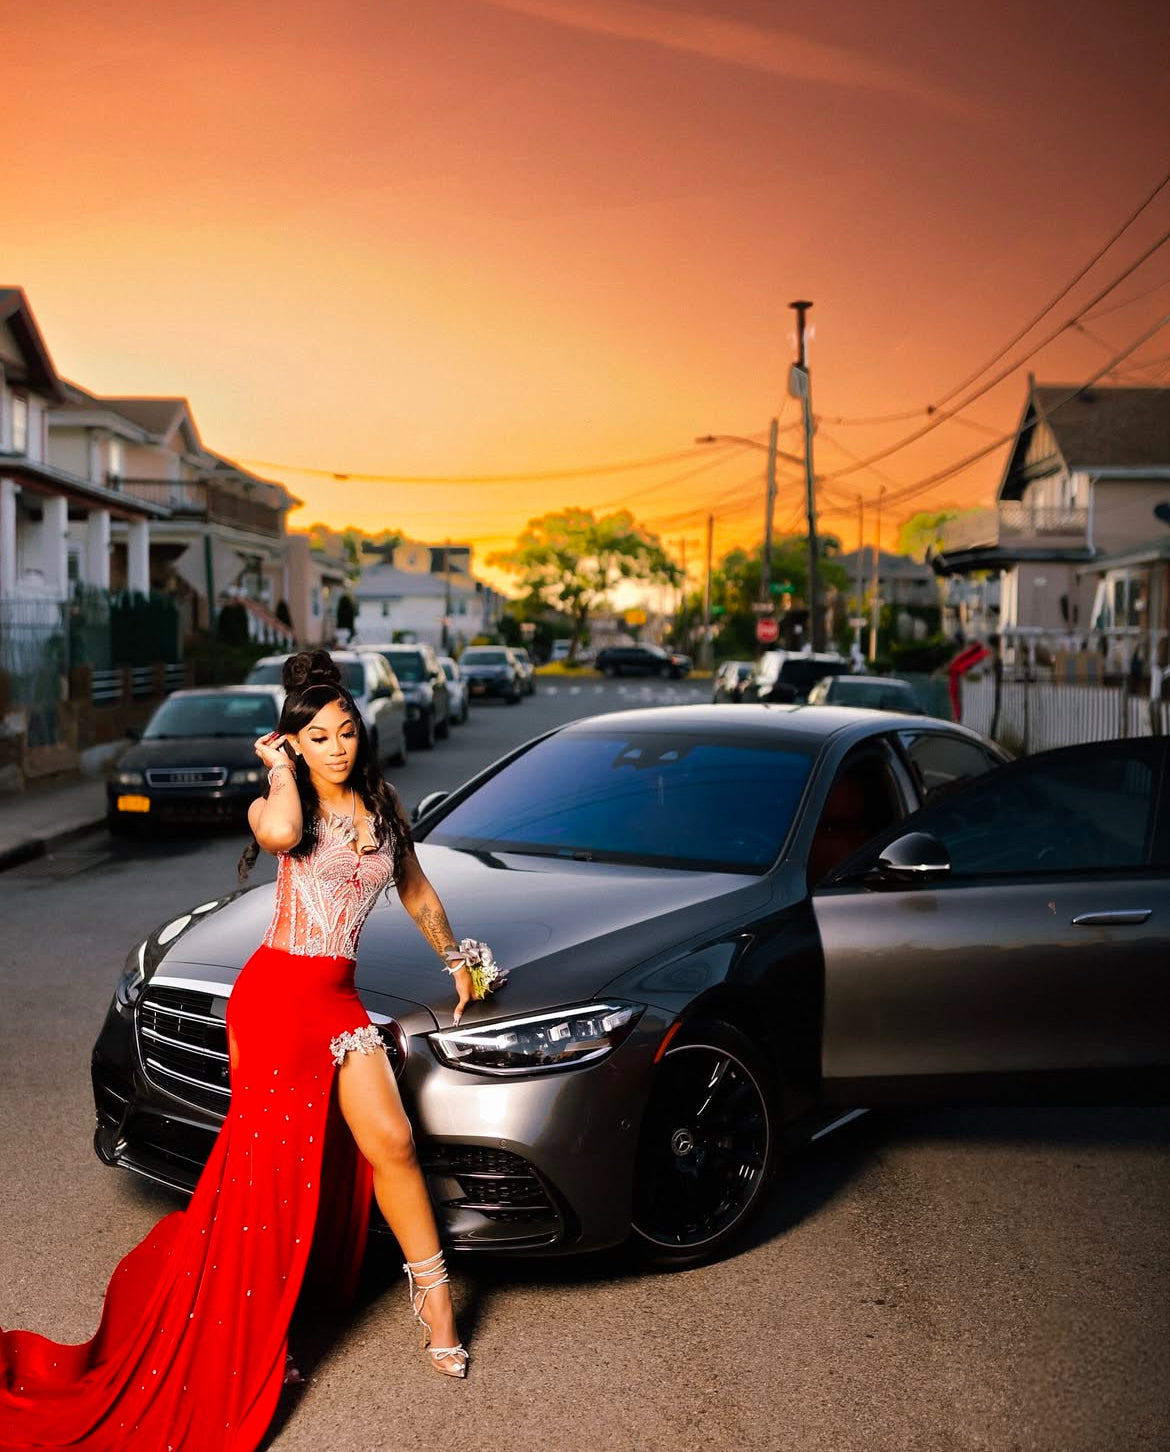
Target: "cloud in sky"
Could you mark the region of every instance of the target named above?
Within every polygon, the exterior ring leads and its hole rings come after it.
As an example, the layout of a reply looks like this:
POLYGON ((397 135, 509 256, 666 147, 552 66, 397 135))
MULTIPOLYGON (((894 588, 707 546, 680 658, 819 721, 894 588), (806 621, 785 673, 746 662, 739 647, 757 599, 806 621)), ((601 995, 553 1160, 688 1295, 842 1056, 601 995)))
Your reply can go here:
POLYGON ((829 45, 783 30, 765 28, 742 20, 675 10, 643 0, 481 0, 494 7, 593 34, 643 42, 696 55, 715 62, 803 80, 886 92, 952 115, 970 115, 975 108, 959 96, 925 82, 914 75, 841 46, 829 45))

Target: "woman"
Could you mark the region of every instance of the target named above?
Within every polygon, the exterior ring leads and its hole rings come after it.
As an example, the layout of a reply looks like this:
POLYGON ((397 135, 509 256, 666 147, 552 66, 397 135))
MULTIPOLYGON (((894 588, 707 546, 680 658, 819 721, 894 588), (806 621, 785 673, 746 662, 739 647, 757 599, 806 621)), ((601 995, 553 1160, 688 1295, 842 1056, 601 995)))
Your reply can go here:
POLYGON ((444 1260, 409 1126, 382 1043, 353 989, 358 934, 378 895, 393 882, 405 907, 455 978, 457 1018, 497 977, 488 950, 467 940, 457 947, 441 902, 419 865, 395 795, 378 773, 358 710, 326 651, 294 656, 285 665, 286 698, 277 731, 255 743, 270 788, 248 811, 254 839, 241 860, 242 876, 263 847, 279 858, 275 910, 263 942, 242 969, 228 1003, 227 1034, 232 1096, 230 1111, 186 1210, 166 1216, 120 1264, 109 1285, 98 1332, 87 1344, 63 1346, 29 1332, 0 1332, 0 1452, 63 1447, 91 1452, 252 1452, 267 1429, 286 1375, 288 1325, 302 1284, 326 1288, 342 1303, 352 1295, 363 1253, 371 1189, 404 1254, 410 1304, 436 1372, 465 1377, 469 1355, 458 1340, 444 1260))

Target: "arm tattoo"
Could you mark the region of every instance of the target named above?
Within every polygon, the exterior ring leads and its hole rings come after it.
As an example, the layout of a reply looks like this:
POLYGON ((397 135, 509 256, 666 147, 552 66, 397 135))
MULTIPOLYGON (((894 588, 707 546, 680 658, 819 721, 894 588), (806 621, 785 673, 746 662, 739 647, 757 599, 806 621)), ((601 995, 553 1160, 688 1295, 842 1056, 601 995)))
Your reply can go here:
POLYGON ((432 894, 431 901, 423 903, 414 914, 415 921, 423 935, 438 954, 442 956, 444 949, 457 946, 446 915, 437 897, 432 894))

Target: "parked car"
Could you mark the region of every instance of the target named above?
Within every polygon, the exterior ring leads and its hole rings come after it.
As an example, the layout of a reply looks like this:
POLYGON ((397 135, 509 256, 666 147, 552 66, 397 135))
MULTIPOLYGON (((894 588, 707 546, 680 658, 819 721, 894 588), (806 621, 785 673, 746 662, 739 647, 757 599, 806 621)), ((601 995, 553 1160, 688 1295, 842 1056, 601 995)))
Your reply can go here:
POLYGON ((513 646, 510 649, 520 668, 524 693, 530 696, 534 694, 536 689, 535 676, 535 665, 532 660, 527 649, 523 647, 513 646))
POLYGON ((906 714, 925 714, 911 683, 899 678, 863 675, 824 676, 808 693, 809 705, 835 705, 900 712, 906 714))
POLYGON ((401 686, 405 698, 407 731, 411 746, 427 750, 433 749, 436 739, 444 739, 449 735, 451 711, 448 681, 437 654, 431 646, 424 643, 363 644, 361 649, 378 653, 392 668, 401 686))
POLYGON ((563 662, 567 660, 569 656, 571 643, 568 639, 559 638, 553 641, 549 659, 553 662, 563 662))
MULTIPOLYGON (((1170 945, 1170 742, 1142 737, 1006 761, 999 748, 960 726, 930 718, 813 707, 718 709, 710 705, 614 713, 578 721, 527 743, 451 794, 421 802, 414 833, 426 873, 511 972, 508 986, 452 1024, 450 988, 407 915, 394 903, 374 909, 360 943, 357 988, 390 1048, 446 1243, 458 1248, 537 1253, 591 1250, 632 1239, 653 1262, 677 1267, 727 1252, 756 1209, 789 1150, 877 1103, 1160 1101, 1170 1094, 1170 1021, 1165 964, 1170 945)), ((106 1161, 189 1190, 231 1099, 222 1017, 238 970, 259 940, 274 904, 268 884, 180 914, 132 949, 93 1052, 97 1153, 106 1161)))
POLYGON ((654 675, 677 679, 686 676, 694 666, 689 656, 654 645, 640 644, 635 645, 607 646, 598 652, 594 661, 595 668, 610 678, 625 675, 654 675))
POLYGON ((713 679, 712 701, 716 703, 741 701, 744 690, 752 679, 754 672, 754 665, 751 661, 731 660, 723 662, 718 668, 713 679))
MULTIPOLYGON (((394 672, 379 654, 362 650, 348 651, 334 650, 331 655, 341 672, 343 682, 361 714, 371 741, 375 760, 402 766, 407 762, 407 709, 403 690, 394 672)), ((247 674, 246 683, 253 684, 280 685, 286 655, 271 655, 259 659, 247 674)))
POLYGON ((824 677, 847 674, 851 668, 849 660, 833 652, 818 653, 776 650, 763 653, 755 669, 754 678, 745 688, 741 700, 784 704, 807 701, 809 691, 824 677))
POLYGON ((280 688, 247 685, 178 690, 166 698, 151 716, 137 741, 108 770, 106 780, 107 826, 119 834, 137 826, 167 823, 242 821, 250 803, 261 791, 265 773, 254 752, 255 739, 276 727, 284 694, 280 688))
POLYGON ((451 722, 461 725, 467 721, 469 712, 469 698, 468 685, 456 660, 449 656, 438 656, 439 663, 447 679, 449 698, 449 711, 451 722))
POLYGON ((499 646, 468 646, 462 653, 460 660, 461 669, 467 681, 470 697, 502 697, 508 704, 516 704, 521 698, 523 688, 520 665, 510 648, 499 646))

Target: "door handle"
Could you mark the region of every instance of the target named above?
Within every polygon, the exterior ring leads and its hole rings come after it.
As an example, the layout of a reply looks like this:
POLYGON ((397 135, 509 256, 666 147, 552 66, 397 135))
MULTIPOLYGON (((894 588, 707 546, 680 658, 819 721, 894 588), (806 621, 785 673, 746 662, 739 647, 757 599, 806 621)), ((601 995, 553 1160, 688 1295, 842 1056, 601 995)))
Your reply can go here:
POLYGON ((1129 909, 1107 910, 1076 915, 1072 920, 1073 926, 1110 926, 1139 925, 1146 922, 1152 916, 1152 909, 1129 909))

